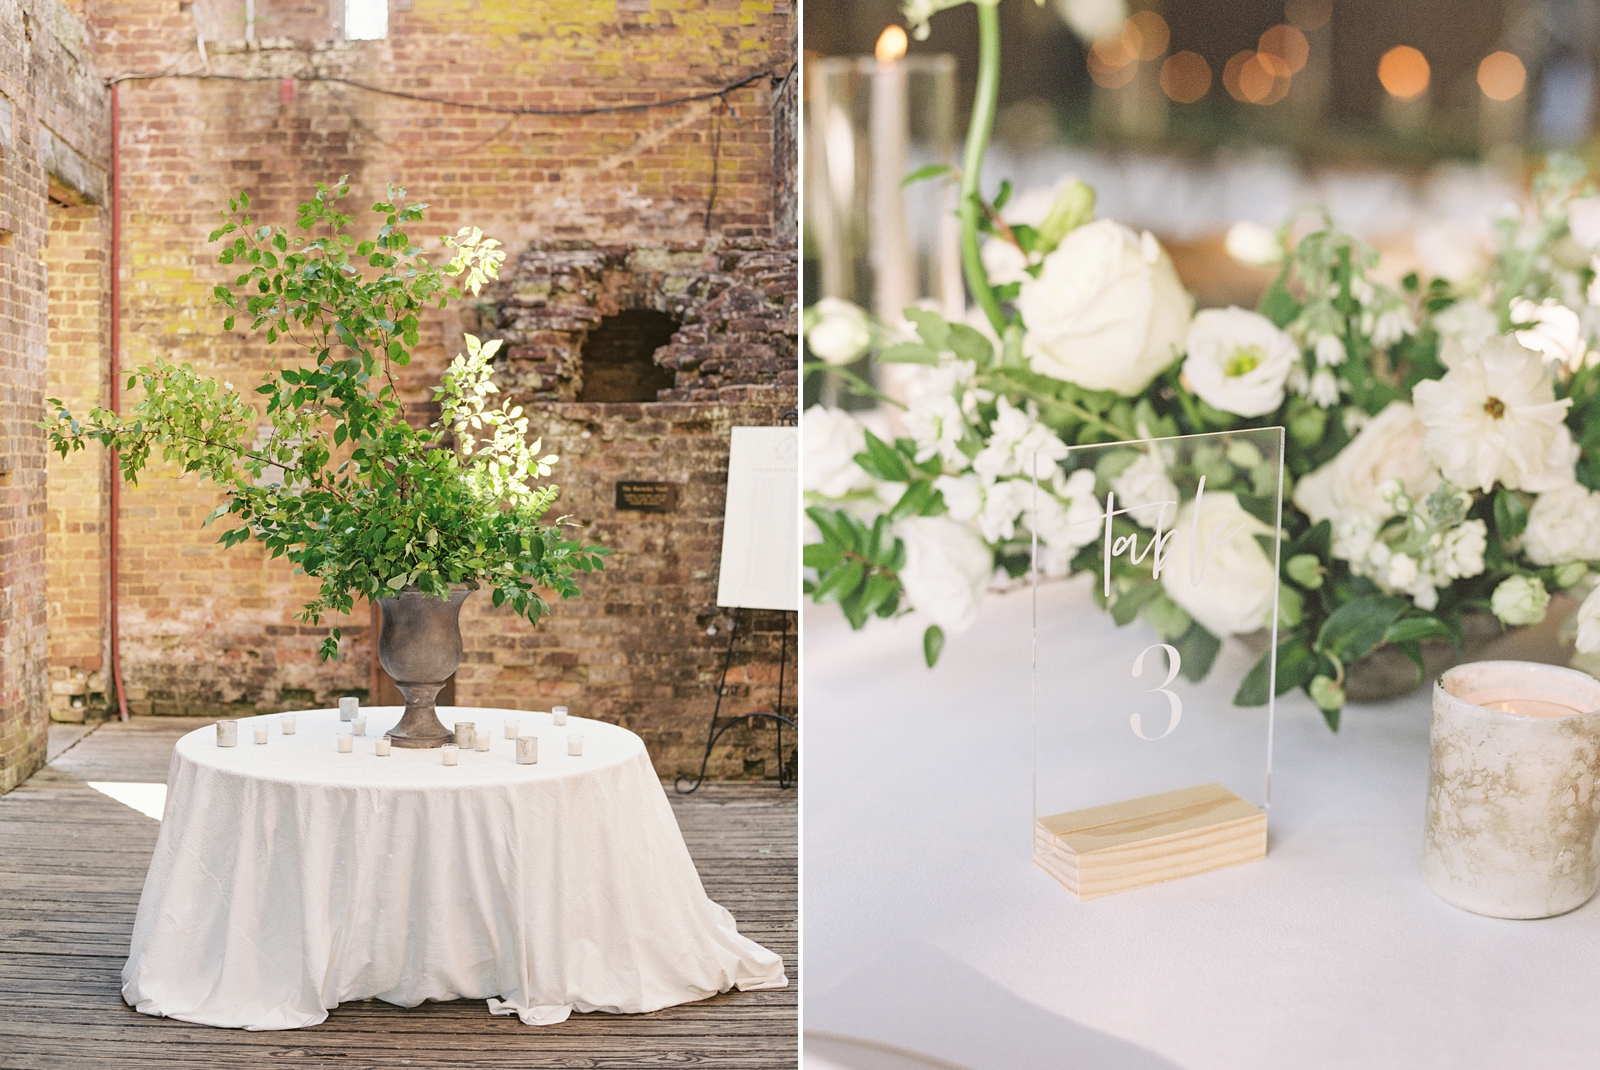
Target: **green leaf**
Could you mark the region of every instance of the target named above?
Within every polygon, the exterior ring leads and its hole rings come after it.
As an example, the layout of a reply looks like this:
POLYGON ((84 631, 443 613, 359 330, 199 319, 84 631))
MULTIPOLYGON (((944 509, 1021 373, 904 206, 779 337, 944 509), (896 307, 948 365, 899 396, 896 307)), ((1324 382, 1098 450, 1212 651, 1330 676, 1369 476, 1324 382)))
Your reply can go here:
POLYGON ((866 450, 855 455, 854 459, 860 467, 875 478, 888 482, 908 482, 911 478, 905 459, 895 448, 884 442, 870 431, 865 431, 866 450))
POLYGON ((924 345, 913 343, 901 343, 886 348, 879 352, 875 359, 879 363, 898 363, 934 366, 938 364, 938 353, 924 345))
POLYGON ((1493 508, 1497 531, 1502 540, 1509 540, 1521 534, 1525 529, 1528 518, 1527 508, 1518 493, 1502 487, 1495 496, 1493 508))
POLYGON ((835 568, 843 559, 844 549, 835 542, 824 542, 805 545, 803 549, 803 563, 805 567, 825 571, 835 568))
POLYGON ((935 312, 913 306, 905 309, 903 313, 908 320, 915 324, 919 335, 927 346, 936 351, 947 348, 950 325, 942 316, 935 312))
POLYGON ((928 515, 932 506, 943 498, 934 490, 931 481, 924 479, 918 479, 911 482, 904 493, 887 515, 889 520, 896 521, 915 516, 928 515))
POLYGON ((1182 663, 1181 673, 1185 678, 1198 683, 1207 676, 1221 648, 1221 641, 1196 621, 1173 645, 1178 649, 1182 663))
POLYGON ((964 324, 953 323, 948 326, 950 330, 948 343, 949 347, 960 359, 975 362, 981 367, 986 366, 993 358, 993 346, 987 337, 977 330, 964 324))
POLYGON ((1119 627, 1126 626, 1136 618, 1140 609, 1156 596, 1162 593, 1162 585, 1157 581, 1152 580, 1138 584, 1128 591, 1119 595, 1113 603, 1110 610, 1114 623, 1119 627))
POLYGON ((929 668, 934 667, 942 651, 945 638, 943 631, 938 625, 931 625, 926 629, 923 639, 923 650, 926 663, 929 668))
MULTIPOLYGON (((1279 696, 1308 682, 1315 673, 1318 659, 1301 638, 1290 638, 1278 644, 1275 694, 1279 696)), ((1257 707, 1267 704, 1268 681, 1272 674, 1271 650, 1263 655, 1246 675, 1234 697, 1233 704, 1242 707, 1257 707)))
POLYGON ((822 604, 839 601, 851 594, 861 585, 865 572, 864 562, 852 560, 845 563, 832 571, 820 581, 813 597, 815 602, 822 604))
POLYGON ((861 600, 860 607, 864 616, 868 616, 878 611, 899 588, 898 581, 885 573, 876 572, 869 576, 861 600))
POLYGON ((1284 328, 1298 316, 1301 310, 1301 306, 1280 282, 1276 282, 1265 291, 1258 305, 1258 312, 1280 328, 1284 328))
POLYGON ((1333 612, 1322 625, 1315 644, 1317 649, 1331 654, 1347 665, 1371 652, 1384 638, 1387 631, 1409 604, 1406 600, 1393 596, 1369 595, 1346 603, 1333 612))
POLYGON ((1453 639, 1453 631, 1447 623, 1436 617, 1429 615, 1419 615, 1396 620, 1384 632, 1384 641, 1397 644, 1410 643, 1431 639, 1453 639))
POLYGON ((953 168, 945 164, 933 164, 919 168, 901 180, 899 187, 903 189, 914 183, 953 173, 953 168))

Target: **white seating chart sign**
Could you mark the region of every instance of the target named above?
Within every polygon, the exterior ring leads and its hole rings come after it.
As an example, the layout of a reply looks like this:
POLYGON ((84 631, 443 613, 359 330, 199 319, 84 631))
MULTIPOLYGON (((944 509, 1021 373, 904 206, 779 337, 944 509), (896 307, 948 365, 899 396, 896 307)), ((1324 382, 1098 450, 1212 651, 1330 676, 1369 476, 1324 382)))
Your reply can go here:
POLYGON ((717 604, 724 607, 797 611, 800 597, 798 428, 789 427, 734 427, 732 435, 717 604))

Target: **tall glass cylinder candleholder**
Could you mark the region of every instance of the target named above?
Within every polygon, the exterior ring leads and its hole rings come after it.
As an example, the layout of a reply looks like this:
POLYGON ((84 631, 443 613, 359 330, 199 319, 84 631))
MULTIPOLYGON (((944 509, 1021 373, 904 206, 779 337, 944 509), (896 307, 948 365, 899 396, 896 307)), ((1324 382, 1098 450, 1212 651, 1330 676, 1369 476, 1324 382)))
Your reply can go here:
MULTIPOLYGON (((826 296, 851 301, 890 323, 900 321, 904 307, 929 302, 947 317, 959 318, 967 305, 959 256, 958 189, 948 177, 901 186, 906 176, 931 165, 957 166, 955 59, 931 53, 881 61, 874 57, 830 57, 815 62, 807 82, 806 120, 805 253, 808 263, 806 305, 826 296)), ((836 390, 824 401, 837 401, 836 390)))

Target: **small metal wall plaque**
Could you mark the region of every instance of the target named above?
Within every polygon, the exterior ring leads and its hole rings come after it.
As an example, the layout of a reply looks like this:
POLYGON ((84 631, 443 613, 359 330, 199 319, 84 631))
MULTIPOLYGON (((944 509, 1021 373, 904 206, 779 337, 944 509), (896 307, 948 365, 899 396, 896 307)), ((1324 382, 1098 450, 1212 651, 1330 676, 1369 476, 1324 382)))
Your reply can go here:
POLYGON ((670 512, 676 509, 678 486, 672 482, 618 481, 615 485, 615 508, 619 510, 651 512, 670 512))

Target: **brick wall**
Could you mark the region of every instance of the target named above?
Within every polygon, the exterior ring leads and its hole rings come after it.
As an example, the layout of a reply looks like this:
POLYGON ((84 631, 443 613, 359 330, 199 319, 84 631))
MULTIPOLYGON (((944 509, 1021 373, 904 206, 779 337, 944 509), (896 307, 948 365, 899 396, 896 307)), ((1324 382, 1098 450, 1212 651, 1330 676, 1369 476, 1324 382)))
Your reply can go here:
POLYGON ((84 28, 70 9, 51 1, 0 4, 0 552, 0 792, 10 790, 43 762, 49 711, 47 576, 47 454, 43 432, 36 425, 43 416, 49 370, 46 261, 50 235, 49 190, 52 178, 78 197, 103 198, 108 135, 105 91, 88 66, 84 28))
MULTIPOLYGON (((204 240, 228 195, 248 188, 258 217, 287 222, 315 181, 350 175, 357 207, 372 203, 392 181, 433 206, 421 235, 430 240, 470 222, 519 251, 533 242, 582 241, 704 253, 705 243, 759 261, 773 225, 775 191, 787 188, 772 166, 774 86, 763 78, 716 99, 590 116, 513 115, 372 93, 351 81, 468 104, 518 108, 635 107, 709 90, 792 63, 793 14, 781 0, 422 0, 392 4, 386 41, 337 40, 336 3, 256 1, 255 41, 243 42, 242 6, 219 0, 91 0, 89 15, 98 71, 121 80, 124 368, 164 356, 248 385, 285 352, 221 330, 209 291, 223 276, 204 240), (137 78, 156 71, 183 77, 137 78)), ((309 586, 248 544, 223 554, 198 522, 217 502, 209 487, 155 469, 125 491, 119 568, 124 679, 133 712, 207 714, 321 704, 368 688, 371 641, 368 610, 309 629, 292 619, 309 586), (341 662, 318 664, 314 650, 333 623, 345 630, 341 662)), ((713 416, 661 418, 723 429, 735 422, 769 423, 793 392, 791 375, 727 348, 671 371, 698 381, 694 401, 721 406, 713 416), (752 382, 767 392, 758 399, 739 388, 752 382)), ((466 302, 430 319, 401 387, 413 402, 423 399, 480 315, 466 302)), ((601 657, 599 632, 561 623, 604 606, 644 604, 646 583, 608 577, 589 597, 562 607, 541 646, 580 659, 601 657)), ((531 705, 549 682, 530 658, 494 664, 494 685, 463 682, 457 701, 531 705)), ((609 677, 606 709, 629 710, 626 686, 657 696, 647 674, 609 677)), ((717 460, 698 452, 675 478, 715 480, 717 460)), ((575 462, 563 475, 575 502, 588 476, 575 462)), ((687 673, 701 680, 703 650, 689 646, 687 673)), ((708 485, 695 517, 721 516, 708 485)), ((560 426, 612 427, 598 411, 560 426)), ((709 708, 677 707, 696 726, 709 708)), ((61 636, 63 644, 87 650, 90 638, 61 636)), ((781 361, 782 342, 764 344, 781 361)))

